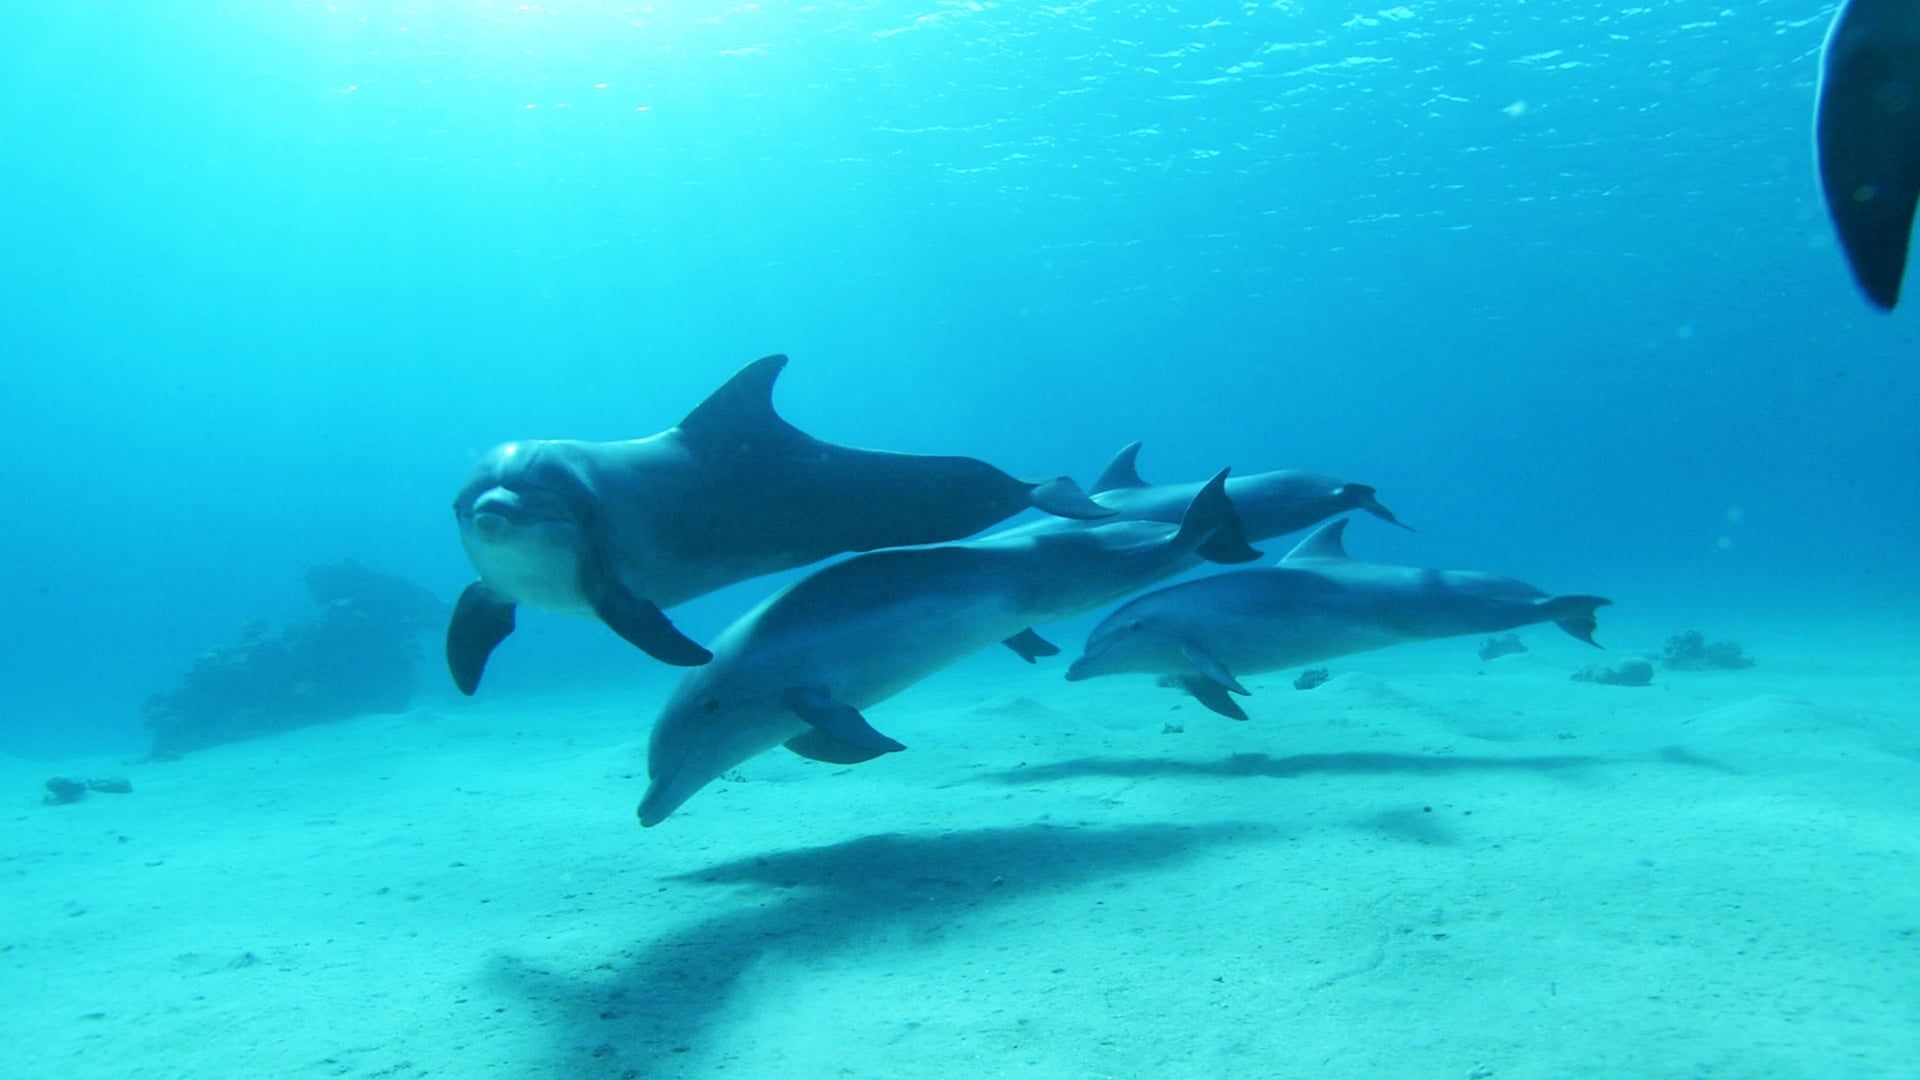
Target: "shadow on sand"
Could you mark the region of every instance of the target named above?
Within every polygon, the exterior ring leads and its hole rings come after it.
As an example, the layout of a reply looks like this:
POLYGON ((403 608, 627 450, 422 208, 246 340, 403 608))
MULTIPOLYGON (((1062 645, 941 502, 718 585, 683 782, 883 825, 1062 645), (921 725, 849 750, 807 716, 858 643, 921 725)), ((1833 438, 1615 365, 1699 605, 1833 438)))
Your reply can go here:
POLYGON ((884 948, 890 936, 914 941, 981 907, 1016 903, 1023 897, 1152 868, 1194 856, 1210 846, 1248 841, 1268 834, 1261 826, 1230 824, 1183 827, 1156 824, 1113 828, 1071 828, 1042 825, 933 834, 884 835, 738 860, 672 879, 683 889, 722 884, 747 888, 713 893, 714 915, 637 943, 601 965, 600 977, 543 971, 510 956, 495 960, 494 976, 514 993, 561 1009, 558 1075, 633 1077, 684 1074, 714 1019, 723 1013, 743 974, 770 955, 806 958, 848 949, 884 948))
POLYGON ((1278 757, 1263 753, 1243 753, 1212 761, 1124 758, 1081 758, 990 773, 978 779, 1005 784, 1045 783, 1076 777, 1148 778, 1153 777, 1232 777, 1293 778, 1314 775, 1366 775, 1399 774, 1436 775, 1476 771, 1547 771, 1587 767, 1606 763, 1609 759, 1578 755, 1549 755, 1520 757, 1351 752, 1278 757))

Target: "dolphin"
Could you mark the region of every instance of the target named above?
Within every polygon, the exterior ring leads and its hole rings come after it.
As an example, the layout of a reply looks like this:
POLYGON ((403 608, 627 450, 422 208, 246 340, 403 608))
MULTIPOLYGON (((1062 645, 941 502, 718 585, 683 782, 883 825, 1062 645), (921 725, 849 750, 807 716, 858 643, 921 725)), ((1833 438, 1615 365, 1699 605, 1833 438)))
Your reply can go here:
POLYGON ((655 826, 708 783, 745 760, 783 743, 801 756, 837 763, 857 763, 904 747, 873 728, 861 713, 970 653, 1001 640, 1028 659, 1060 651, 1031 630, 1031 624, 1066 617, 1110 601, 1156 580, 1194 553, 1215 562, 1246 562, 1259 555, 1245 543, 1220 474, 1198 491, 1179 525, 1129 520, 1084 529, 870 553, 824 567, 769 598, 719 635, 712 663, 689 671, 668 700, 651 733, 648 759, 650 783, 637 810, 642 826, 655 826))
POLYGON ((804 565, 840 553, 957 540, 1030 507, 1088 519, 1111 515, 1065 477, 1037 483, 1019 480, 985 462, 967 457, 913 455, 851 448, 817 440, 784 421, 772 407, 772 387, 787 358, 776 354, 750 363, 671 429, 629 441, 526 440, 504 444, 487 453, 453 503, 461 540, 480 578, 462 592, 448 628, 445 652, 455 683, 466 695, 474 693, 489 655, 514 627, 516 604, 596 617, 632 644, 670 665, 693 666, 710 660, 710 652, 678 631, 661 610, 747 578, 804 565))
POLYGON ((1818 172, 1827 208, 1856 281, 1873 305, 1891 311, 1898 301, 1920 189, 1920 5, 1911 0, 1847 0, 1841 6, 1823 47, 1815 116, 1818 172))
POLYGON ((1239 720, 1247 715, 1228 694, 1249 694, 1236 675, 1264 672, 1411 641, 1499 631, 1550 620, 1575 637, 1594 646, 1595 610, 1611 601, 1588 595, 1551 596, 1519 580, 1480 572, 1434 570, 1359 562, 1349 557, 1342 544, 1347 518, 1326 523, 1303 540, 1275 566, 1216 575, 1149 592, 1121 606, 1098 624, 1066 676, 1071 681, 1124 672, 1162 674, 1164 684, 1184 688, 1210 710, 1239 720))
MULTIPOLYGON (((1344 482, 1331 476, 1295 470, 1276 470, 1228 479, 1226 490, 1250 543, 1305 529, 1331 516, 1351 510, 1362 510, 1390 524, 1412 531, 1381 503, 1373 486, 1344 482)), ((1158 485, 1142 480, 1136 462, 1142 445, 1138 440, 1122 448, 1104 468, 1090 491, 1095 502, 1113 512, 1112 520, 1144 520, 1176 524, 1204 482, 1158 485)), ((1077 528, 1079 523, 1061 520, 1043 520, 1001 531, 995 537, 1077 528)))

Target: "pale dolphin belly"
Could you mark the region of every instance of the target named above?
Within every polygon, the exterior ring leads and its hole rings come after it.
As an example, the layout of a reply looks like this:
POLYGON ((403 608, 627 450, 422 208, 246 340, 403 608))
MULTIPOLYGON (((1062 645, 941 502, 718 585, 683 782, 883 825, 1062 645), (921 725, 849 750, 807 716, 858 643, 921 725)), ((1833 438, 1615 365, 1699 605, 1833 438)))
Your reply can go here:
POLYGON ((1197 627, 1190 633, 1236 675, 1268 672, 1404 643, 1418 638, 1383 626, 1367 624, 1340 617, 1289 614, 1262 621, 1230 621, 1197 627))
POLYGON ((470 560, 484 584, 512 602, 552 612, 594 617, 593 609, 581 591, 578 559, 570 548, 490 543, 463 530, 462 538, 470 560))

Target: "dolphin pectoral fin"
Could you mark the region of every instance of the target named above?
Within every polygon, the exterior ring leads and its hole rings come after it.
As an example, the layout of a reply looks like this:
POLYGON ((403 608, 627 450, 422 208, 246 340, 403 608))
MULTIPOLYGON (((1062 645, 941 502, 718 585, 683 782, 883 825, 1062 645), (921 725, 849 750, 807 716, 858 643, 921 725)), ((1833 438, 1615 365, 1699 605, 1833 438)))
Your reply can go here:
POLYGON ((1029 627, 1006 639, 1002 642, 1029 664, 1035 663, 1039 657, 1048 657, 1057 655, 1061 652, 1060 648, 1037 634, 1032 628, 1029 627))
POLYGON ((801 719, 819 731, 840 742, 859 749, 872 750, 876 754, 905 750, 904 745, 880 733, 870 725, 858 710, 834 699, 826 691, 810 687, 794 687, 787 690, 784 696, 785 705, 801 719))
POLYGON ((660 661, 677 666, 699 666, 712 660, 712 653, 677 630, 658 606, 607 580, 603 580, 600 587, 588 593, 594 612, 607 626, 624 639, 660 661))
POLYGON ((1913 40, 1920 34, 1920 20, 1903 0, 1849 0, 1841 9, 1825 41, 1815 120, 1818 169, 1827 209, 1856 282, 1876 308, 1892 310, 1899 298, 1920 187, 1920 103, 1915 96, 1920 76, 1920 51, 1913 40))
POLYGON ((1182 646, 1183 655, 1205 679, 1226 691, 1246 696, 1251 694, 1218 659, 1197 643, 1189 641, 1182 646))
POLYGON ((515 629, 515 606, 481 582, 475 581, 466 587, 458 599, 447 629, 445 649, 449 670, 458 689, 465 695, 474 695, 491 652, 515 629))
POLYGON ((1172 676, 1169 684, 1185 690, 1190 694, 1204 707, 1220 715, 1239 721, 1246 721, 1250 717, 1231 696, 1225 688, 1207 679, 1190 675, 1172 676))
POLYGON ((1111 517, 1116 511, 1093 500, 1070 478, 1063 476, 1032 485, 1028 498, 1032 506, 1054 516, 1078 520, 1094 520, 1111 517))
POLYGON ((859 764, 884 755, 888 751, 857 746, 834 737, 815 727, 784 742, 785 747, 800 757, 825 763, 848 765, 859 764))
POLYGON ((1554 596, 1541 602, 1541 607, 1552 621, 1571 636, 1597 648, 1602 648, 1593 636, 1597 626, 1596 612, 1599 607, 1611 605, 1611 601, 1597 596, 1575 595, 1554 596))

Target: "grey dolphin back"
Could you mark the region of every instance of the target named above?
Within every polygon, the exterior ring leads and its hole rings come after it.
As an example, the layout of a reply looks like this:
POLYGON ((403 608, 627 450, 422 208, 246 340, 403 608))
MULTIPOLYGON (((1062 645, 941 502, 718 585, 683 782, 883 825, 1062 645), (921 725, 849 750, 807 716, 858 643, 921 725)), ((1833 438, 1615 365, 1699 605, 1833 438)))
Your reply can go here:
POLYGON ((685 417, 676 430, 717 485, 756 491, 756 497, 707 508, 687 507, 681 524, 694 533, 805 536, 794 545, 806 563, 840 553, 946 542, 969 536, 1032 506, 1063 516, 1090 518, 1110 515, 1065 477, 1039 482, 1023 481, 978 458, 911 454, 855 448, 818 440, 782 419, 773 406, 771 392, 787 358, 775 355, 751 363, 685 417))
POLYGON ((1824 47, 1815 120, 1819 176, 1827 208, 1856 282, 1870 301, 1881 310, 1892 310, 1899 300, 1920 187, 1920 12, 1911 0, 1847 0, 1837 16, 1824 47))

